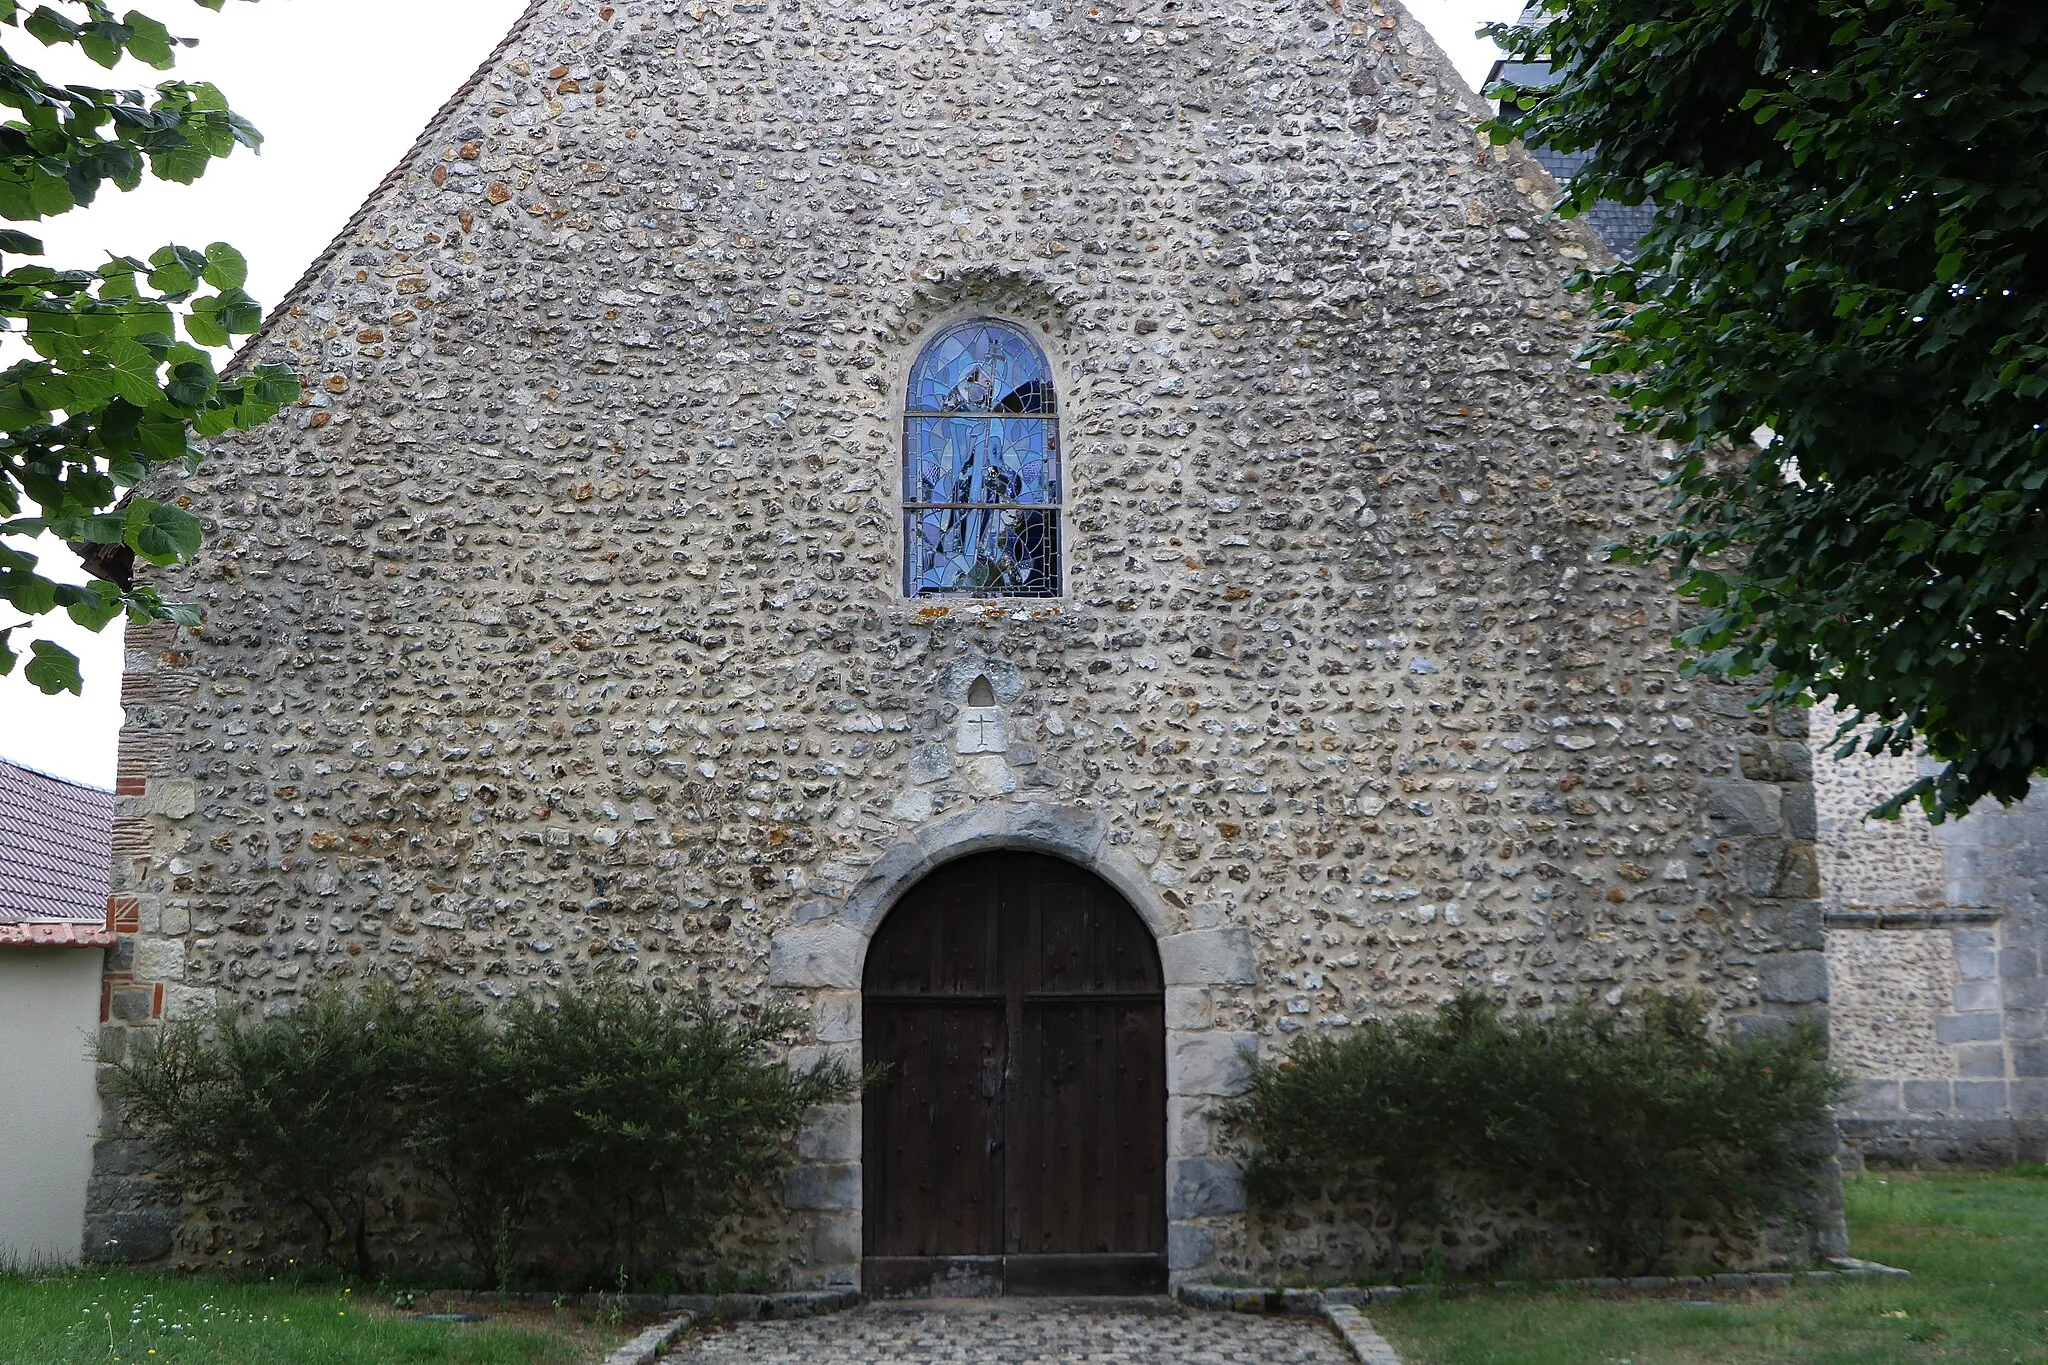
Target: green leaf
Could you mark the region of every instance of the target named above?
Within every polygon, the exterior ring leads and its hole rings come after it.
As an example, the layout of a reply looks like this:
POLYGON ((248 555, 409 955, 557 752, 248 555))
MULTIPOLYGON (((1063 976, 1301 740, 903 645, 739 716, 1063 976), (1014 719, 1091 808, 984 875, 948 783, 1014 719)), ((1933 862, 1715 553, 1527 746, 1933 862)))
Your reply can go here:
POLYGON ((176 143, 166 145, 160 150, 152 150, 149 157, 152 173, 159 178, 183 184, 193 184, 203 175, 214 155, 210 150, 196 141, 182 136, 176 143))
POLYGON ((82 51, 92 60, 103 67, 110 69, 120 63, 128 33, 124 26, 105 22, 93 22, 82 27, 77 40, 82 51))
POLYGON ((97 632, 110 622, 123 614, 125 607, 120 589, 113 584, 100 580, 84 585, 66 585, 74 588, 64 608, 73 622, 90 631, 97 632))
POLYGON ((65 648, 44 640, 37 640, 31 643, 32 658, 23 672, 26 680, 46 694, 53 695, 64 692, 82 694, 82 678, 77 657, 65 648))
POLYGON ((185 328, 192 341, 203 347, 225 347, 231 343, 231 336, 218 319, 220 306, 217 298, 211 296, 197 301, 185 319, 185 328))
POLYGON ((168 565, 190 558, 197 553, 201 543, 201 526, 197 519, 181 509, 142 498, 136 498, 129 504, 125 526, 125 543, 141 557, 153 564, 168 565))
POLYGON ((0 252, 34 256, 43 255, 44 245, 41 239, 19 231, 10 229, 0 229, 0 252))
POLYGON ((47 5, 41 5, 31 15, 23 26, 29 34, 47 46, 76 41, 81 33, 81 26, 47 5))
POLYGON ((163 294, 174 296, 189 295, 197 286, 198 280, 188 268, 174 258, 156 267, 148 277, 150 287, 163 294))
POLYGON ((247 281, 248 269, 244 256, 227 242, 216 242, 206 247, 203 277, 206 283, 221 291, 239 290, 247 281))
MULTIPOLYGON (((56 583, 34 572, 13 572, 0 575, 0 596, 4 596, 9 605, 31 617, 51 610, 55 605, 56 583)), ((26 555, 32 566, 35 557, 26 555)))
POLYGON ((114 390, 120 397, 141 408, 160 401, 163 395, 158 383, 158 360, 148 349, 125 337, 116 337, 107 343, 101 354, 111 370, 114 390))
POLYGON ((219 295, 218 321, 227 331, 237 334, 252 333, 260 328, 262 321, 262 310, 252 297, 240 288, 229 288, 219 295))
POLYGON ((23 216, 46 217, 58 215, 68 211, 77 205, 78 199, 64 172, 66 168, 60 163, 40 161, 29 172, 28 194, 32 213, 23 216))
POLYGON ((94 544, 123 544, 125 533, 125 519, 123 514, 107 513, 78 519, 52 529, 66 540, 94 544))
POLYGON ((218 382, 212 366, 203 362, 186 361, 172 367, 170 383, 164 388, 164 396, 179 407, 197 410, 211 402, 218 390, 218 382))
POLYGON ((189 452, 188 429, 184 423, 161 416, 154 415, 139 424, 136 434, 137 449, 145 459, 154 463, 166 463, 185 457, 189 452))
POLYGON ((123 22, 131 32, 127 47, 131 55, 157 69, 170 69, 174 64, 173 40, 167 28, 160 22, 131 9, 123 18, 123 22))

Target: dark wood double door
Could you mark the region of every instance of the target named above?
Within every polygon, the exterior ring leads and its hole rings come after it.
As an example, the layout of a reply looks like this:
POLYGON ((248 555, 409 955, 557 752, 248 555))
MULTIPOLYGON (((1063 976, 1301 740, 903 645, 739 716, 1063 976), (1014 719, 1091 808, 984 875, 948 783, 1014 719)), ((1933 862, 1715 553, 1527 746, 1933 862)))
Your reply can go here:
POLYGON ((873 1294, 1163 1293, 1165 1286, 1165 1081, 1162 977, 1153 938, 1129 904, 1097 877, 1062 860, 1033 854, 1001 853, 972 857, 939 869, 900 901, 871 942, 864 979, 864 1033, 866 1062, 888 1064, 887 1075, 864 1099, 864 1285, 873 1294))

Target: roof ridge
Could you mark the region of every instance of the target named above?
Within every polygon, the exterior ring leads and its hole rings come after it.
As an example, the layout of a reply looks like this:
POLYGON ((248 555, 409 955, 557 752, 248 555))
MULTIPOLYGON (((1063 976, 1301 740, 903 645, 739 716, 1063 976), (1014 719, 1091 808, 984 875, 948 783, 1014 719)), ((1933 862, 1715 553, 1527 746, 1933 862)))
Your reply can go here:
POLYGON ((477 88, 537 18, 549 0, 530 0, 526 8, 472 74, 438 107, 393 167, 367 195, 326 246, 317 252, 298 280, 285 291, 257 331, 237 351, 221 372, 223 379, 243 373, 289 311, 294 300, 312 286, 327 263, 337 256, 377 203, 397 185, 405 171, 432 140, 437 130, 477 88))
POLYGON ((116 794, 114 788, 63 776, 22 760, 0 755, 0 764, 88 792, 112 797, 116 794))

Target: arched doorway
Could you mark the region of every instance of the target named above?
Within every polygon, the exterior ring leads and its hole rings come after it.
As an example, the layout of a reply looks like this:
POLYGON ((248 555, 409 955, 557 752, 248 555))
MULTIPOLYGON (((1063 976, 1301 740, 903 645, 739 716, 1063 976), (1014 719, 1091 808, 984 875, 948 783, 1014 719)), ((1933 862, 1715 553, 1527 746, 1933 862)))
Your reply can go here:
POLYGON ((864 1286, 871 1293, 1162 1293, 1166 1286, 1164 1009, 1160 960, 1150 933, 1132 907, 1099 877, 1062 859, 1031 853, 996 851, 937 868, 903 897, 872 938, 863 975, 864 1061, 890 1068, 863 1103, 864 1286))

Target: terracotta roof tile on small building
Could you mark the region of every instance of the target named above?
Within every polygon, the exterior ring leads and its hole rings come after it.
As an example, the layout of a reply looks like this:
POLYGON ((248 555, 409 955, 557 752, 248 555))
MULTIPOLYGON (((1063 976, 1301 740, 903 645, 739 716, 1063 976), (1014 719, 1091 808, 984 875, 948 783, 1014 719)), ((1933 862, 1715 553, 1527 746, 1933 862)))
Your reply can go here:
MULTIPOLYGON (((24 926, 59 925, 65 929, 64 940, 71 943, 76 926, 96 930, 106 922, 114 793, 54 777, 0 758, 0 944, 31 941, 24 926)), ((35 937, 34 941, 57 944, 55 933, 35 937)))

